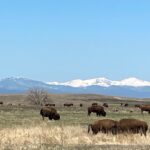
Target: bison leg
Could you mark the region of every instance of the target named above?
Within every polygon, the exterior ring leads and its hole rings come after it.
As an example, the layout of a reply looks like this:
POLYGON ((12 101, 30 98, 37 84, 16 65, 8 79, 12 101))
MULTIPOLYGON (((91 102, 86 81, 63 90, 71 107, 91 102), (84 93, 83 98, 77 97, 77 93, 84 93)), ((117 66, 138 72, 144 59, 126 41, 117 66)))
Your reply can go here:
POLYGON ((96 116, 99 116, 99 113, 97 111, 96 116))
POLYGON ((146 132, 145 128, 142 128, 142 131, 146 138, 146 132))
POLYGON ((115 135, 117 134, 117 127, 113 127, 112 130, 112 134, 115 135))
POLYGON ((90 132, 91 124, 89 124, 88 127, 88 134, 90 132))
POLYGON ((88 112, 88 116, 90 116, 91 112, 88 112))
POLYGON ((44 116, 42 116, 42 117, 44 121, 44 116))

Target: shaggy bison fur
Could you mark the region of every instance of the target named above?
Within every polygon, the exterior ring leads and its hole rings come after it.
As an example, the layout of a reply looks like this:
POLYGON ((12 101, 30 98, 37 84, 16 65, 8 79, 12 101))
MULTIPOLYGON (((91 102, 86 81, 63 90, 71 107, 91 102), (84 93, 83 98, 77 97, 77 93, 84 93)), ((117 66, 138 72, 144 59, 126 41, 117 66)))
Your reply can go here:
POLYGON ((92 112, 95 113, 96 113, 97 116, 106 116, 106 112, 105 112, 103 107, 99 105, 94 106, 88 107, 88 116, 89 114, 89 117, 92 112))

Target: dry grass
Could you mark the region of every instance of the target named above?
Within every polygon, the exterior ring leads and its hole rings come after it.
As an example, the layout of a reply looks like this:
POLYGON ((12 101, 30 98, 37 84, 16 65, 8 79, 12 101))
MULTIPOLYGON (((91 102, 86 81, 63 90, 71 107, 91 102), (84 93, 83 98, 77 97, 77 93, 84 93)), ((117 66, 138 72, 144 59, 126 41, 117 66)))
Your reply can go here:
POLYGON ((91 105, 92 102, 97 102, 101 104, 104 102, 102 101, 108 102, 110 107, 106 109, 107 114, 106 118, 117 120, 124 118, 134 118, 142 120, 147 122, 150 128, 150 117, 147 113, 141 114, 139 109, 132 107, 137 102, 130 100, 129 107, 120 107, 120 101, 112 99, 105 98, 101 96, 95 95, 57 95, 49 95, 49 101, 56 103, 56 108, 60 114, 61 118, 59 121, 48 121, 47 117, 44 121, 43 121, 39 113, 40 111, 40 107, 30 106, 26 99, 26 95, 0 95, 0 100, 4 102, 4 106, 0 106, 0 150, 28 150, 32 149, 41 150, 55 149, 80 150, 86 149, 99 150, 101 149, 106 150, 132 150, 130 149, 142 150, 140 149, 149 150, 150 148, 150 134, 149 132, 146 138, 140 135, 125 134, 115 135, 117 136, 110 135, 106 135, 101 133, 94 135, 91 133, 87 134, 87 125, 99 119, 103 119, 102 117, 98 117, 94 114, 87 116, 87 106, 91 105), (73 102, 76 106, 69 108, 64 108, 63 105, 64 102, 73 102), (79 107, 79 103, 84 103, 82 108, 79 107), (12 103, 14 106, 7 106, 7 103, 12 103), (17 106, 20 102, 21 106, 17 106), (117 108, 118 112, 114 112, 117 108), (131 109, 134 112, 130 113, 131 109))
POLYGON ((34 127, 34 126, 30 127, 8 128, 2 129, 0 132, 0 145, 1 149, 7 149, 5 148, 11 149, 9 148, 16 149, 18 146, 20 150, 26 147, 27 147, 27 149, 40 147, 40 146, 45 144, 52 145, 70 146, 70 145, 74 146, 81 145, 107 145, 111 144, 116 145, 139 145, 137 144, 144 145, 149 145, 150 137, 150 133, 148 133, 147 137, 139 135, 126 134, 121 134, 114 136, 110 134, 108 135, 100 133, 96 135, 91 134, 93 133, 88 134, 87 131, 87 127, 84 127, 80 125, 76 126, 52 126, 48 123, 43 122, 43 123, 34 127))

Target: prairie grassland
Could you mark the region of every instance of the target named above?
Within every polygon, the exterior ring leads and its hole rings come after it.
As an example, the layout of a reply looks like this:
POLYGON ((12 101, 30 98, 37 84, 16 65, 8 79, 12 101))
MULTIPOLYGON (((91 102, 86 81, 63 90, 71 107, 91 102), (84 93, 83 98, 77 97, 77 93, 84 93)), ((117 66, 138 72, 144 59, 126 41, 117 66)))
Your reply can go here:
MULTIPOLYGON (((150 132, 148 131, 147 137, 139 135, 140 134, 135 135, 131 134, 121 134, 114 136, 110 134, 106 135, 101 133, 94 135, 90 132, 88 135, 87 128, 88 124, 94 121, 99 119, 103 119, 103 117, 96 117, 94 113, 89 117, 87 114, 87 107, 80 108, 76 107, 71 108, 57 107, 57 109, 61 116, 61 121, 49 121, 46 117, 44 122, 39 114, 40 108, 32 107, 17 107, 13 106, 11 107, 5 106, 1 106, 0 109, 0 149, 72 149, 132 149, 150 149, 149 144, 150 146, 150 132)), ((131 107, 125 108, 121 108, 120 105, 112 105, 106 109, 107 114, 106 118, 110 118, 116 120, 123 118, 135 118, 146 121, 150 125, 150 115, 147 114, 141 115, 139 109, 131 107), (114 112, 115 108, 119 110, 118 112, 114 112), (130 110, 134 110, 131 114, 130 110)))

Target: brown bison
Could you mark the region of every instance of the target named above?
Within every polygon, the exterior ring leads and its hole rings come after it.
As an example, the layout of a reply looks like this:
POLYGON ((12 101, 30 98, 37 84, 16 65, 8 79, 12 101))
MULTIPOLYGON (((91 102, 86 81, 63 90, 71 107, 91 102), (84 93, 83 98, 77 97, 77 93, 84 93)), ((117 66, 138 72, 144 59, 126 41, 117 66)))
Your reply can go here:
POLYGON ((0 105, 3 105, 3 103, 4 102, 0 101, 0 105))
POLYGON ((54 119, 55 120, 59 120, 60 118, 60 116, 57 112, 55 108, 51 107, 44 107, 40 110, 40 115, 41 113, 42 117, 44 121, 44 117, 48 117, 50 121, 51 120, 54 119))
POLYGON ((8 106, 12 106, 12 104, 10 103, 8 104, 6 105, 8 106))
POLYGON ((83 104, 80 104, 80 107, 83 107, 83 104))
POLYGON ((109 132, 113 134, 116 134, 117 132, 117 121, 116 121, 109 119, 102 119, 104 120, 99 120, 93 123, 94 124, 89 124, 88 127, 88 134, 90 132, 90 128, 92 130, 93 134, 97 134, 98 132, 107 133, 108 135, 109 132))
POLYGON ((124 103, 124 107, 128 107, 129 106, 127 102, 125 105, 124 103))
POLYGON ((94 106, 98 105, 98 103, 92 103, 92 106, 94 106))
POLYGON ((142 133, 146 136, 146 133, 148 129, 148 126, 146 122, 135 119, 121 119, 117 124, 117 132, 120 133, 128 132, 131 133, 139 133, 143 134, 142 133))
POLYGON ((96 113, 97 116, 102 116, 100 115, 105 116, 106 116, 106 112, 105 112, 103 107, 99 105, 94 106, 88 107, 88 116, 89 114, 89 117, 92 112, 95 113, 96 113))
POLYGON ((73 106, 73 103, 66 103, 65 102, 64 107, 66 106, 67 107, 73 106))
POLYGON ((104 107, 108 107, 108 104, 106 103, 103 104, 104 107))
POLYGON ((140 105, 139 104, 135 104, 134 107, 138 107, 139 109, 140 105))
POLYGON ((150 115, 150 105, 142 105, 138 107, 141 109, 141 110, 142 115, 144 110, 145 111, 149 113, 150 115))
POLYGON ((112 111, 114 112, 118 112, 120 110, 116 109, 114 110, 112 111))
POLYGON ((52 104, 48 103, 44 105, 47 106, 54 106, 55 108, 55 104, 52 104))

